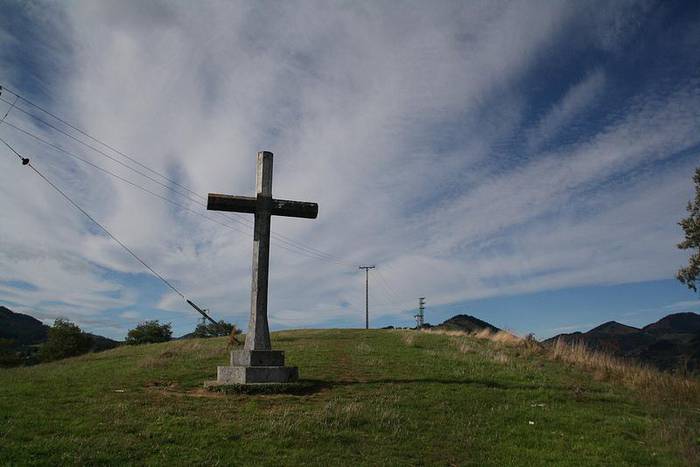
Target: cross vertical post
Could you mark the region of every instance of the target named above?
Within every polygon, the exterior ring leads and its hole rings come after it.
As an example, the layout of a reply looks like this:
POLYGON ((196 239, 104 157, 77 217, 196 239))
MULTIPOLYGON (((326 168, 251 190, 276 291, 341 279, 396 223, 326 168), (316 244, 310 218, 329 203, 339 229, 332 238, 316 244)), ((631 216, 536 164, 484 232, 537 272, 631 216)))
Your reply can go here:
POLYGON ((217 381, 208 384, 250 384, 283 383, 298 380, 298 368, 284 366, 285 356, 282 350, 272 350, 271 345, 267 313, 271 220, 271 216, 277 216, 315 219, 318 214, 318 205, 314 203, 272 198, 273 153, 267 151, 257 152, 256 185, 256 197, 250 197, 210 193, 208 197, 207 209, 211 210, 254 214, 254 225, 252 267, 251 302, 249 324, 243 349, 231 351, 230 366, 217 366, 217 381))
POLYGON ((256 201, 256 210, 254 218, 254 235, 252 265, 251 310, 248 330, 244 346, 245 350, 271 350, 267 311, 269 259, 270 243, 270 230, 272 198, 273 153, 266 151, 257 152, 256 201))

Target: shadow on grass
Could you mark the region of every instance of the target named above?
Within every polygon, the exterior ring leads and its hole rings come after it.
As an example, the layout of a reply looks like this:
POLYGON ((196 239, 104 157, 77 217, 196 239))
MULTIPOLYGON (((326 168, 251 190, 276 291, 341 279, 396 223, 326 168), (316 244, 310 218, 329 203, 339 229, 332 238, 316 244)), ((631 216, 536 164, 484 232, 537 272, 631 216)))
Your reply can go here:
POLYGON ((531 384, 512 382, 513 383, 484 379, 473 379, 469 378, 459 379, 425 378, 385 378, 379 379, 336 381, 315 381, 316 387, 325 388, 367 386, 381 384, 412 385, 449 385, 510 391, 515 390, 542 390, 551 391, 565 395, 566 399, 573 397, 581 401, 596 402, 615 402, 616 398, 606 394, 604 389, 588 387, 584 388, 574 385, 531 384))
POLYGON ((348 387, 366 387, 381 384, 414 385, 434 384, 473 387, 501 390, 545 390, 571 394, 589 401, 614 402, 614 398, 602 396, 602 390, 594 388, 586 388, 582 393, 580 388, 564 385, 545 385, 501 382, 487 379, 451 379, 429 378, 387 378, 381 379, 334 381, 306 379, 291 383, 268 384, 229 385, 214 386, 207 388, 211 391, 227 394, 266 395, 273 395, 277 394, 299 396, 306 396, 337 388, 348 387), (596 393, 601 394, 597 397, 590 397, 596 393))
MULTIPOLYGON (((515 389, 540 389, 545 386, 534 384, 508 383, 493 380, 473 379, 467 378, 461 379, 423 378, 386 378, 382 379, 354 380, 346 381, 319 381, 330 387, 337 387, 363 385, 384 384, 434 384, 447 385, 470 386, 478 386, 496 389, 506 390, 515 389)), ((564 387, 553 389, 570 389, 564 387)))
POLYGON ((309 380, 299 380, 299 381, 288 383, 272 383, 250 384, 214 384, 207 387, 209 391, 227 394, 266 395, 280 394, 293 395, 310 395, 333 386, 323 381, 309 380))

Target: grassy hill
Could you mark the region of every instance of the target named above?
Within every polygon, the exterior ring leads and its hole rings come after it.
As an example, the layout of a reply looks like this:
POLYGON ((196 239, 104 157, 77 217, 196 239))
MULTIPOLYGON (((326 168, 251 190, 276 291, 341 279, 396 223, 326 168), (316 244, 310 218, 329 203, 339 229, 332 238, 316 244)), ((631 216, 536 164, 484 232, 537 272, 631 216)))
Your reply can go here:
POLYGON ((685 465, 697 464, 700 445, 700 400, 697 382, 679 380, 667 375, 640 372, 577 357, 574 353, 557 353, 526 342, 503 342, 460 335, 388 330, 311 330, 273 333, 273 347, 286 350, 289 364, 300 366, 301 377, 313 383, 304 395, 255 395, 210 393, 201 388, 203 381, 214 378, 216 364, 226 364, 224 339, 191 340, 116 349, 34 367, 0 370, 0 464, 15 465, 114 464, 291 465, 383 464, 452 465, 685 465))

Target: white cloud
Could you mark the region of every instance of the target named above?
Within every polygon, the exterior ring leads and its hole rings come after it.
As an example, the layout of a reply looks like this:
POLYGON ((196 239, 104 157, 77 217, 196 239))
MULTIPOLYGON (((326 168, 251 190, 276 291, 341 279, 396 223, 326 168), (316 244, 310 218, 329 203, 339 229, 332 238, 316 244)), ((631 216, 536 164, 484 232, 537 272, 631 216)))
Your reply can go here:
MULTIPOLYGON (((60 15, 70 72, 52 74, 47 81, 51 96, 59 96, 52 109, 123 151, 203 195, 209 192, 253 194, 255 152, 266 148, 275 152, 275 195, 320 203, 318 220, 273 219, 273 231, 341 258, 343 264, 313 260, 273 242, 270 307, 270 322, 290 327, 340 321, 361 310, 364 283, 354 264, 377 261, 395 293, 375 290, 376 316, 395 314, 414 306, 415 295, 429 295, 433 304, 525 291, 666 277, 680 257, 673 251, 674 223, 690 190, 687 164, 667 167, 659 179, 638 173, 645 165, 696 144, 699 98, 695 84, 683 83, 670 95, 650 92, 633 101, 597 133, 546 154, 533 151, 591 106, 607 85, 606 71, 598 68, 572 87, 525 135, 533 157, 510 165, 507 144, 520 138, 526 107, 517 86, 581 19, 578 3, 481 2, 433 5, 418 3, 400 9, 391 4, 354 3, 341 6, 319 3, 200 5, 84 2, 60 15), (636 177, 617 185, 628 173, 636 177)), ((37 290, 0 291, 0 296, 31 308, 51 309, 50 300, 61 300, 72 317, 101 317, 105 308, 127 308, 122 317, 148 316, 130 309, 144 305, 136 276, 143 268, 13 160, 1 159, 0 209, 7 229, 0 230, 0 280, 22 280, 37 285, 37 290), (130 279, 116 279, 105 271, 115 271, 130 279)), ((181 289, 220 316, 248 324, 251 237, 185 213, 3 128, 0 133, 12 140, 123 241, 181 289)), ((92 161, 179 202, 186 202, 156 184, 15 114, 9 120, 48 136, 92 161)), ((624 40, 624 8, 607 7, 618 19, 612 27, 602 14, 584 16, 598 46, 624 40)), ((153 307, 197 319, 177 295, 167 292, 153 300, 153 307)), ((230 215, 201 212, 229 223, 230 215)))
POLYGON ((527 145, 530 151, 536 150, 545 142, 554 136, 556 132, 573 120, 578 113, 584 110, 593 103, 595 99, 603 90, 605 83, 605 75, 602 70, 598 69, 585 77, 582 81, 571 87, 563 97, 549 111, 538 123, 536 127, 529 131, 527 135, 527 145))
POLYGON ((667 311, 676 313, 677 312, 682 312, 690 310, 695 310, 696 312, 699 307, 700 309, 700 300, 687 300, 673 303, 663 307, 663 309, 667 311))

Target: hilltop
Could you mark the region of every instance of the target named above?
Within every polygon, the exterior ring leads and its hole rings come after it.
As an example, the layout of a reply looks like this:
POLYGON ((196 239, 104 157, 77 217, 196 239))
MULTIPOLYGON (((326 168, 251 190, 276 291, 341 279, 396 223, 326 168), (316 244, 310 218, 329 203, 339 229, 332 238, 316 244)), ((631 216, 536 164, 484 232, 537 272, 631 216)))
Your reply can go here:
POLYGON ((436 329, 453 330, 462 331, 470 333, 476 333, 483 330, 488 330, 494 332, 500 331, 500 329, 480 319, 470 315, 462 314, 458 314, 440 324, 435 327, 436 329))
POLYGON ((613 321, 607 322, 584 333, 578 332, 558 335, 544 341, 545 344, 550 345, 559 340, 569 343, 582 343, 592 349, 604 351, 619 357, 634 359, 654 366, 663 370, 676 370, 692 372, 700 371, 700 315, 690 312, 683 312, 669 315, 640 329, 613 321))
POLYGON ((0 459, 9 465, 62 464, 387 465, 405 464, 472 465, 676 465, 697 463, 700 416, 697 386, 663 374, 631 372, 622 378, 614 366, 602 371, 554 358, 536 344, 512 339, 507 345, 450 331, 372 330, 310 330, 273 333, 273 347, 286 350, 289 364, 298 366, 308 388, 301 394, 254 395, 209 393, 202 388, 203 382, 213 378, 216 366, 226 362, 225 338, 194 339, 116 349, 32 367, 0 370, 0 459))

